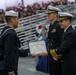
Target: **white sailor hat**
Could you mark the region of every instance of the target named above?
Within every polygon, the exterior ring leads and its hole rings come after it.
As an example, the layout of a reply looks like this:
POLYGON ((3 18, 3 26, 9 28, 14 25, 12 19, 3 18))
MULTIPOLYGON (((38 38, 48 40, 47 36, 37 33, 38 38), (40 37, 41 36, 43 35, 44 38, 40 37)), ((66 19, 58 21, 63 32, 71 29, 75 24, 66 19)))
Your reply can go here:
POLYGON ((16 12, 12 10, 8 11, 6 11, 5 14, 5 16, 11 16, 18 17, 18 12, 16 12))
POLYGON ((57 12, 61 12, 61 10, 59 8, 49 5, 47 9, 47 12, 45 13, 50 13, 57 12))
POLYGON ((60 21, 61 20, 68 19, 72 19, 74 16, 72 14, 65 12, 58 12, 59 16, 58 20, 60 21))

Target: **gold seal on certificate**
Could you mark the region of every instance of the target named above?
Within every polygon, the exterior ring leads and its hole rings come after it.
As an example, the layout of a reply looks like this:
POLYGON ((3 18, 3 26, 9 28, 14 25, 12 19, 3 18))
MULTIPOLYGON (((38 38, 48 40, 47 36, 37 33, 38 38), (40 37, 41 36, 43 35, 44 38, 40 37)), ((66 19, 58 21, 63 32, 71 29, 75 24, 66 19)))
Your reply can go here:
POLYGON ((38 54, 42 52, 46 52, 47 51, 45 41, 43 40, 39 41, 31 42, 29 44, 30 53, 33 54, 38 54))

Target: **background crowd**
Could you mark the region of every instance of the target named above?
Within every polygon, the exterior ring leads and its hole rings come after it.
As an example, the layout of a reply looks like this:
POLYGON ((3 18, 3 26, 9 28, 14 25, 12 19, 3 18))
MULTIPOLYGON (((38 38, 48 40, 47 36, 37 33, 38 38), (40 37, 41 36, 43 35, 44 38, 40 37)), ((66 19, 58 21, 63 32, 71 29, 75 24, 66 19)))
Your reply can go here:
POLYGON ((43 1, 40 3, 36 3, 29 5, 26 6, 26 8, 23 4, 19 3, 17 6, 7 7, 6 6, 6 10, 4 11, 3 9, 0 9, 0 24, 7 22, 5 20, 5 18, 5 11, 14 10, 15 12, 16 10, 19 14, 19 18, 21 18, 29 16, 36 14, 36 11, 39 10, 46 10, 48 5, 54 5, 52 6, 63 5, 72 4, 76 3, 76 2, 68 2, 68 3, 64 1, 60 0, 62 1, 55 1, 57 2, 50 1, 49 3, 49 1, 46 3, 43 2, 43 1))

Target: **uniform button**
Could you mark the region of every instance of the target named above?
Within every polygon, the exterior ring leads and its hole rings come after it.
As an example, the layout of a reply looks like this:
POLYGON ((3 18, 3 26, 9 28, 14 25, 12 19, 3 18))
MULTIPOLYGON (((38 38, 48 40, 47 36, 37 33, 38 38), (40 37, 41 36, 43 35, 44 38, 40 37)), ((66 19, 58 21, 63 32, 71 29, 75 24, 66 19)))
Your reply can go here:
POLYGON ((63 62, 63 60, 60 61, 63 62))
POLYGON ((53 41, 53 39, 50 40, 53 41))
POLYGON ((52 44, 51 45, 52 47, 52 44))

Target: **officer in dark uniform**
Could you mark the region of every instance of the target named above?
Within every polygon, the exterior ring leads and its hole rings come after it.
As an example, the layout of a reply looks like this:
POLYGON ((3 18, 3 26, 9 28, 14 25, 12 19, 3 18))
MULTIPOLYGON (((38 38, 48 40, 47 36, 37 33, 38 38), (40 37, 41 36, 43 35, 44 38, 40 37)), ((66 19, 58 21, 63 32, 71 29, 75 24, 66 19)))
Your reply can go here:
POLYGON ((63 31, 60 27, 59 24, 58 20, 57 22, 58 12, 61 10, 57 8, 52 6, 48 6, 47 12, 48 14, 48 20, 51 21, 50 28, 49 26, 48 39, 48 50, 49 48, 48 53, 49 58, 48 56, 49 61, 48 59, 49 65, 49 69, 50 75, 62 75, 61 63, 62 62, 58 61, 53 60, 52 55, 51 57, 49 50, 50 52, 50 49, 57 48, 60 46, 60 42, 62 37, 63 31))
POLYGON ((62 38, 60 47, 57 49, 50 50, 50 54, 52 55, 53 59, 57 61, 59 59, 63 60, 62 61, 62 65, 63 75, 76 75, 76 31, 72 28, 71 23, 73 17, 75 17, 71 14, 63 12, 59 13, 60 17, 59 15, 60 24, 60 27, 64 29, 64 32, 62 38))
POLYGON ((3 61, 3 63, 2 66, 3 64, 2 69, 0 67, 0 75, 19 75, 17 73, 18 63, 19 49, 20 45, 19 38, 18 38, 16 33, 14 29, 15 28, 17 28, 19 20, 18 19, 18 12, 17 12, 10 10, 11 11, 6 11, 5 13, 5 17, 7 24, 8 25, 4 27, 1 33, 2 35, 3 33, 2 38, 2 46, 4 51, 3 54, 4 52, 4 57, 2 61, 3 61))
POLYGON ((53 59, 50 53, 50 49, 57 48, 60 46, 60 42, 62 37, 63 31, 64 30, 60 28, 59 23, 57 20, 58 16, 58 12, 61 11, 61 10, 57 8, 52 6, 48 6, 47 10, 48 18, 48 19, 51 23, 49 27, 48 38, 48 53, 42 52, 44 53, 40 54, 41 55, 47 55, 48 54, 48 62, 49 66, 48 64, 49 68, 49 74, 52 75, 62 75, 61 63, 60 60, 58 61, 53 60, 53 59))

